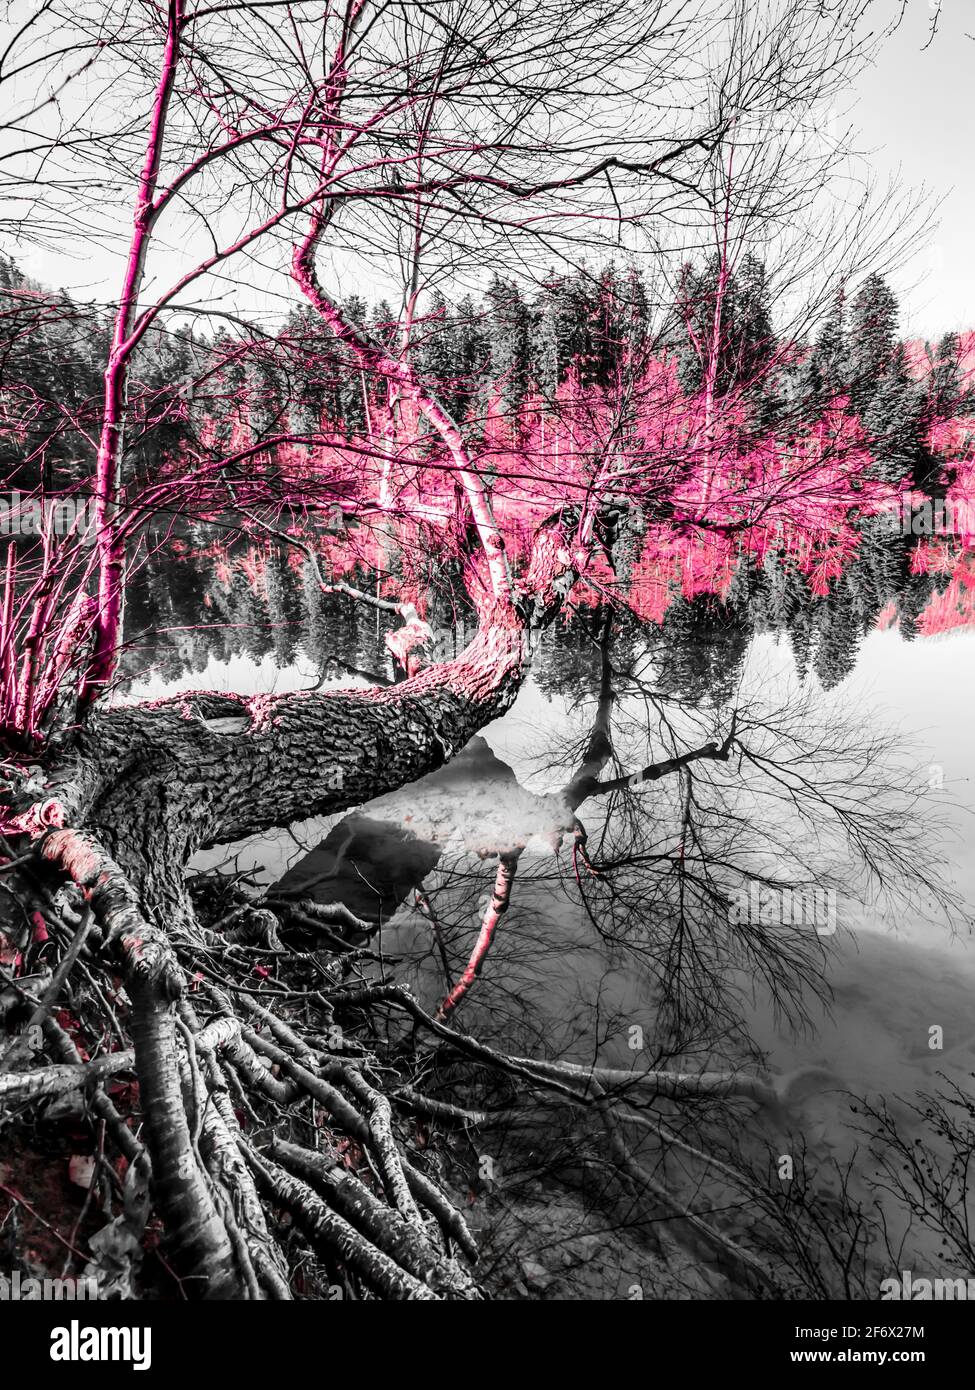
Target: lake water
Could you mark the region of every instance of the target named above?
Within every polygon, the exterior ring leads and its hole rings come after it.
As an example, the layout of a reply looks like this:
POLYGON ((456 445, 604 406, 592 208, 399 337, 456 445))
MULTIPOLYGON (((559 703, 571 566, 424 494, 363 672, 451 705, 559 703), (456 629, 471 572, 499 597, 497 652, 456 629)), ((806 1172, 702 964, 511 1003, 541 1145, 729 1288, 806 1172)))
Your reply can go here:
MULTIPOLYGON (((809 998, 810 1025, 799 1031, 777 1016, 766 990, 746 981, 742 997, 747 1028, 773 1074, 809 1073, 790 1107, 788 1125, 804 1135, 816 1162, 851 1159, 859 1139, 849 1127, 849 1092, 887 1100, 909 1136, 921 1135, 918 1119, 902 1101, 934 1086, 942 1073, 970 1092, 975 1065, 975 938, 962 923, 955 933, 912 913, 867 912, 826 941, 829 1005, 809 998), (933 1028, 941 1029, 941 1047, 930 1047, 933 1028)), ((546 844, 530 845, 520 863, 511 905, 482 976, 463 1008, 463 1026, 506 1051, 628 1068, 642 1065, 629 1031, 637 1024, 652 1033, 655 995, 631 957, 595 933, 572 892, 565 850, 558 859, 546 844)), ((975 630, 963 627, 906 642, 894 627, 869 632, 857 650, 854 669, 824 697, 845 715, 855 714, 869 729, 883 722, 929 792, 931 811, 942 820, 945 869, 966 905, 975 902, 975 865, 972 854, 975 802, 975 740, 970 703, 975 685, 975 630)), ((565 784, 572 771, 568 731, 585 731, 569 679, 558 689, 533 674, 508 714, 481 732, 488 747, 524 788, 545 793, 565 784)), ((151 667, 131 682, 126 699, 196 688, 250 693, 308 688, 319 675, 320 663, 300 647, 287 664, 256 647, 223 660, 198 653, 183 669, 151 667)), ((476 933, 478 909, 491 889, 494 870, 441 828, 444 854, 424 886, 442 913, 456 969, 476 933)), ((431 1009, 444 992, 444 978, 427 919, 408 901, 378 936, 379 948, 431 1009)), ((319 819, 199 857, 200 866, 232 861, 269 884, 302 858, 342 817, 319 819)), ((796 682, 792 647, 781 634, 751 634, 736 667, 735 680, 784 694, 796 682)), ((413 790, 409 788, 364 813, 402 824, 413 790)), ((459 827, 477 813, 478 787, 453 787, 459 827)), ((579 809, 592 837, 604 811, 591 802, 579 809)), ((856 1184, 863 1192, 871 1170, 860 1162, 856 1184)), ((688 1057, 690 1066, 709 1065, 707 1056, 688 1057)), ((326 684, 349 684, 349 676, 334 675, 326 684)), ((639 795, 655 798, 655 785, 639 795)))

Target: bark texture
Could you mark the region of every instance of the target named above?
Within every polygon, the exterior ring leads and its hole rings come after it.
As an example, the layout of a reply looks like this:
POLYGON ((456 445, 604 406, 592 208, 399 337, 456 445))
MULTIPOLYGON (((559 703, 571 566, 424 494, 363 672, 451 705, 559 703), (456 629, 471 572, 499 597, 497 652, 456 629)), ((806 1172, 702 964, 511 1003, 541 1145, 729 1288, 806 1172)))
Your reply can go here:
POLYGON ((527 633, 504 608, 495 621, 483 622, 472 642, 456 660, 434 666, 393 687, 243 697, 202 693, 93 713, 70 755, 52 775, 50 823, 90 827, 138 888, 146 913, 160 926, 186 925, 187 906, 181 868, 198 849, 235 840, 308 817, 354 807, 440 767, 512 703, 526 671, 527 633))

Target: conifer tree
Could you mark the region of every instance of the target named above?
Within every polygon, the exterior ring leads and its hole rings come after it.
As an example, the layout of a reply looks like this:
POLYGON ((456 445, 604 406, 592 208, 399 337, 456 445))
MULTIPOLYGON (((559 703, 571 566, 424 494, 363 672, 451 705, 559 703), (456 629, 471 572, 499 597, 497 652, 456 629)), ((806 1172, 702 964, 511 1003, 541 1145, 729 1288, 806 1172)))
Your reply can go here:
POLYGON ((800 376, 800 394, 804 416, 808 419, 815 418, 830 401, 847 390, 849 378, 849 369, 846 320, 847 314, 845 289, 841 285, 834 297, 828 314, 821 327, 815 344, 806 356, 800 376))
POLYGON ((851 303, 848 336, 848 389, 853 408, 862 415, 878 391, 880 384, 889 373, 899 374, 903 368, 902 358, 898 357, 898 307, 896 298, 881 275, 874 273, 867 277, 851 303))
POLYGON ((531 313, 517 285, 494 275, 486 295, 490 330, 490 364, 491 384, 504 408, 512 417, 516 416, 529 390, 531 379, 531 313))

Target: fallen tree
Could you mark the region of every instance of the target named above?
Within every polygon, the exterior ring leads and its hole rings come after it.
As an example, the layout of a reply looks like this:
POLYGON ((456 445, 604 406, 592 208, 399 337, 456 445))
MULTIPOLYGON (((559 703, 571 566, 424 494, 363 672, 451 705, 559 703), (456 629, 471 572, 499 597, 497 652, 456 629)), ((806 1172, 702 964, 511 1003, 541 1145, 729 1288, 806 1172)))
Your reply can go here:
MULTIPOLYGON (((518 1080, 529 1100, 544 1092, 605 1115, 619 1078, 504 1055, 451 1028, 403 992, 360 975, 364 954, 335 937, 326 951, 302 951, 290 941, 288 915, 185 876, 196 852, 311 816, 351 809, 442 765, 511 705, 526 674, 535 632, 553 619, 596 549, 600 508, 648 469, 642 452, 617 461, 610 439, 596 439, 569 494, 554 465, 542 482, 551 506, 532 515, 530 556, 516 575, 494 512, 489 473, 409 351, 425 245, 453 248, 457 218, 486 256, 514 242, 549 254, 542 224, 562 225, 565 242, 603 220, 603 186, 611 189, 615 232, 687 195, 708 221, 730 131, 749 111, 759 127, 778 117, 782 68, 799 63, 791 101, 810 111, 854 55, 836 43, 820 0, 784 0, 763 28, 728 10, 729 63, 704 77, 699 119, 663 122, 651 91, 698 72, 698 50, 715 17, 693 18, 677 0, 644 16, 600 3, 449 7, 449 15, 352 0, 321 13, 315 4, 288 7, 297 39, 265 29, 260 6, 190 8, 170 0, 145 34, 116 41, 148 104, 143 158, 95 435, 96 538, 91 552, 45 537, 30 571, 10 551, 0 625, 2 872, 14 958, 4 968, 5 1017, 14 1036, 0 1069, 0 1120, 17 1137, 21 1117, 78 1093, 101 1134, 92 1182, 110 1219, 89 1236, 90 1269, 107 1295, 141 1292, 147 1230, 159 1218, 167 1271, 187 1296, 288 1299, 301 1276, 318 1297, 331 1286, 385 1298, 476 1298, 473 1239, 429 1156, 421 1157, 405 1120, 445 1103, 422 1095, 409 1051, 385 1043, 374 1015, 394 1011, 445 1048, 518 1080), (207 501, 206 516, 254 520, 255 506, 286 501, 319 514, 363 456, 344 456, 341 479, 305 465, 271 476, 256 460, 303 437, 282 427, 236 448, 201 440, 141 489, 126 474, 126 394, 139 342, 210 274, 287 235, 293 280, 357 372, 388 388, 389 410, 364 451, 381 472, 378 504, 358 490, 359 513, 394 547, 399 475, 446 475, 456 494, 439 542, 462 567, 479 628, 461 656, 416 670, 415 633, 398 644, 406 679, 388 686, 246 697, 202 691, 133 705, 112 704, 132 554, 148 521, 207 501), (326 232, 338 237, 347 209, 351 244, 369 218, 391 260, 405 226, 411 248, 398 343, 365 331, 323 286, 315 263, 326 232), (144 275, 159 223, 187 205, 206 250, 146 304, 144 275), (629 125, 610 140, 601 118, 634 51, 640 79, 629 125), (221 235, 228 188, 243 228, 221 235), (233 39, 242 70, 225 76, 222 45, 233 39), (576 93, 595 83, 594 110, 582 117, 576 93), (134 1078, 125 1099, 113 1084, 118 1075, 134 1078)), ((598 781, 609 754, 608 691, 588 751, 563 799, 568 811, 618 783, 598 781)), ((662 1095, 741 1092, 763 1101, 764 1086, 655 1069, 641 1084, 662 1095)), ((727 758, 727 741, 646 767, 643 782, 678 771, 693 759, 727 758)), ((103 55, 101 6, 82 11, 80 47, 103 55)), ((709 477, 716 414, 711 381, 702 451, 709 477)), ((259 522, 308 554, 320 539, 259 522)), ((707 1236, 738 1268, 748 1263, 717 1230, 707 1236)), ((99 158, 113 168, 115 126, 109 123, 99 158)), ((492 931, 511 886, 500 888, 492 931)))

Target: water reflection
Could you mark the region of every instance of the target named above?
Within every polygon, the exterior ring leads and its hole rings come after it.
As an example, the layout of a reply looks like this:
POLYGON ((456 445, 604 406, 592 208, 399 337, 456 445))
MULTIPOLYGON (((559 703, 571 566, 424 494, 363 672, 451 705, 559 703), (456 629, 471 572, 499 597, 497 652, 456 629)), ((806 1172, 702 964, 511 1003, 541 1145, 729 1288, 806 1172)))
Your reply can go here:
MULTIPOLYGON (((776 548, 729 555, 728 549, 695 539, 679 544, 650 534, 619 568, 623 579, 611 588, 581 585, 579 603, 592 607, 609 597, 618 605, 624 642, 655 650, 661 691, 694 702, 726 699, 736 685, 751 639, 770 632, 788 639, 800 679, 812 672, 827 691, 851 675, 866 634, 894 625, 905 642, 975 621, 973 553, 940 537, 926 540, 900 532, 887 515, 860 519, 854 544, 839 562, 827 552, 826 539, 807 536, 801 548, 793 536, 776 548)), ((382 673, 388 668, 384 637, 397 623, 395 616, 353 604, 342 593, 322 593, 305 557, 275 544, 217 543, 205 537, 152 547, 142 562, 128 602, 124 679, 166 688, 236 657, 255 664, 266 658, 282 672, 294 667, 341 676, 382 673)), ((570 621, 556 624, 543 638, 533 674, 545 693, 571 693, 594 676, 594 656, 584 626, 570 621)), ((440 655, 454 655, 466 638, 472 612, 454 566, 446 566, 429 592, 426 617, 438 635, 440 655)), ((403 579, 359 571, 355 582, 367 588, 381 582, 387 598, 396 592, 403 579)))
MULTIPOLYGON (((615 840, 604 808, 585 810, 595 876, 542 834, 525 850, 507 918, 463 1013, 463 1027, 506 1052, 628 1070, 673 1064, 693 1070, 741 1064, 754 1048, 780 1082, 786 1111, 750 1117, 745 1159, 798 1128, 814 1167, 856 1161, 852 1193, 867 1201, 873 1167, 856 1156, 847 1091, 908 1096, 942 1072, 965 1083, 975 1067, 968 1003, 975 980, 974 952, 916 916, 867 911, 830 940, 802 939, 809 965, 822 954, 832 1007, 801 990, 809 1026, 796 1032, 799 1007, 777 1010, 776 979, 763 978, 760 957, 716 956, 733 1009, 711 1001, 700 1017, 661 1027, 662 979, 675 938, 665 928, 676 906, 666 872, 628 871, 628 932, 619 932, 598 880, 600 857, 647 856, 669 838, 682 813, 677 782, 653 791, 653 844, 625 806, 615 840), (926 1047, 932 1018, 949 1040, 939 1054, 926 1047)), ((821 596, 780 558, 758 565, 751 556, 702 592, 699 570, 687 581, 635 566, 614 633, 612 664, 621 677, 644 678, 657 701, 674 702, 701 737, 744 692, 800 700, 803 691, 833 690, 831 709, 888 707, 931 740, 928 765, 947 768, 947 820, 966 835, 953 806, 975 769, 962 690, 975 680, 975 640, 967 634, 970 555, 914 550, 882 529, 821 596), (922 640, 960 628, 948 644, 922 640)), ((601 663, 590 609, 582 605, 540 640, 531 678, 512 711, 444 771, 347 815, 295 826, 255 843, 208 851, 201 863, 230 862, 282 895, 344 904, 369 926, 376 974, 396 971, 431 1011, 463 967, 492 882, 490 813, 514 820, 511 798, 565 786, 591 722, 601 663)), ((223 666, 234 689, 309 686, 322 676, 336 683, 391 676, 383 639, 397 619, 318 590, 299 558, 269 546, 154 554, 128 612, 130 693, 164 693, 176 685, 211 684, 223 666)), ((496 1124, 484 1144, 506 1175, 506 1195, 519 1191, 522 1226, 538 1204, 537 1243, 564 1242, 577 1212, 563 1211, 561 1231, 545 1224, 540 1210, 552 1202, 546 1172, 616 1202, 597 1140, 577 1118, 556 1111, 540 1120, 496 1124)), ((434 592, 427 615, 447 655, 464 644, 470 614, 450 574, 434 592)), ((679 1187, 706 1181, 693 1162, 677 1172, 674 1150, 647 1130, 631 1140, 632 1152, 679 1187)), ((728 1141, 727 1120, 702 1108, 689 1119, 656 1104, 652 1111, 695 1143, 728 1141)), ((745 855, 754 870, 762 835, 786 855, 792 829, 765 821, 745 855)), ((485 1184, 479 1214, 500 1240, 507 1216, 485 1184)), ((465 1077, 437 1062, 427 1089, 462 1093, 465 1077)), ((682 1290, 702 1296, 701 1268, 677 1261, 682 1290)), ((634 688, 621 711, 622 722, 647 715, 634 688)), ((920 1121, 903 1105, 897 1111, 910 1139, 920 1121)), ((538 1263, 554 1292, 563 1287, 540 1252, 538 1263)), ((730 804, 710 802, 705 810, 721 824, 730 804)), ((626 1286, 632 1251, 621 1251, 621 1289, 626 1286)), ((975 899, 975 882, 961 878, 962 897, 975 899)), ((728 1198, 710 1178, 708 1201, 728 1198)))

